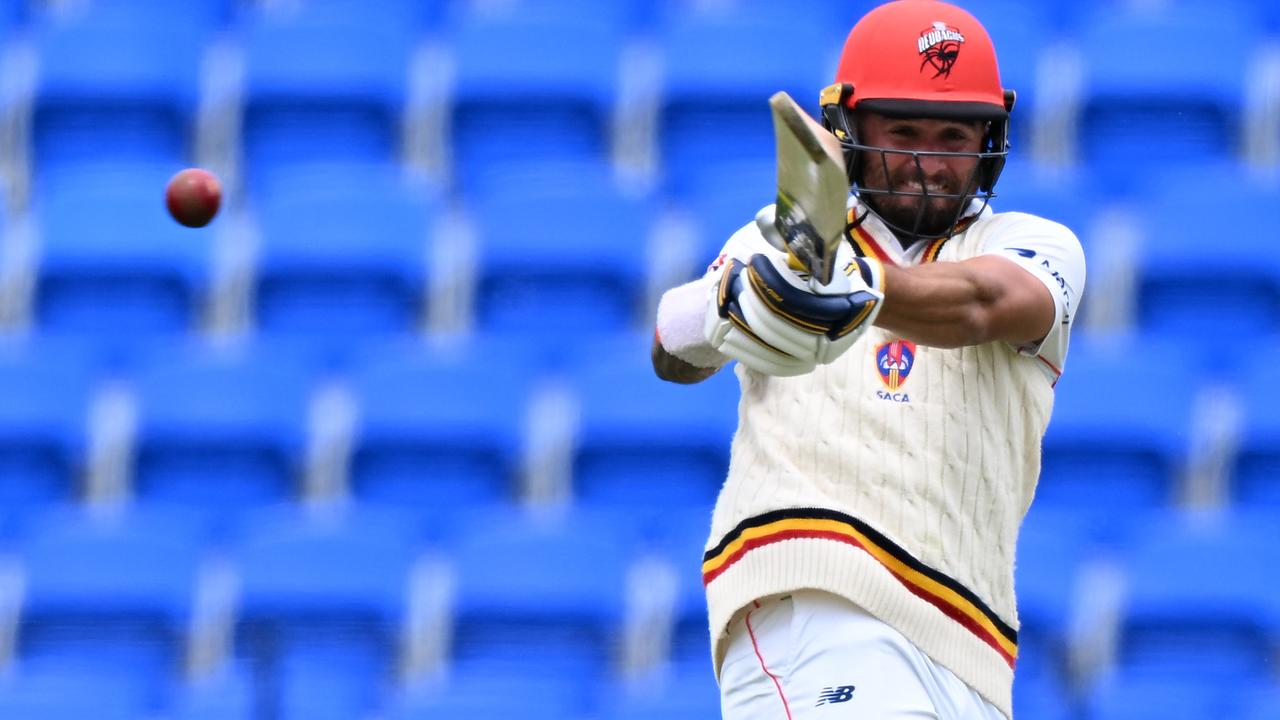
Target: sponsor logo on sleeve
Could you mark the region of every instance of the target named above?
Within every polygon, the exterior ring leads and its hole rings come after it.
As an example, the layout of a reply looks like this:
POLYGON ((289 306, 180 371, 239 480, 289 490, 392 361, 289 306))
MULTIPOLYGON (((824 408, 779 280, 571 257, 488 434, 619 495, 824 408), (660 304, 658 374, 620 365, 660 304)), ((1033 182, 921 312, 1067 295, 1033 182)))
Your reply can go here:
POLYGON ((1041 262, 1041 264, 1051 276, 1059 288, 1062 300, 1062 304, 1063 310, 1061 323, 1064 325, 1070 324, 1073 312, 1072 299, 1072 295, 1062 275, 1056 270, 1052 266, 1047 259, 1041 262))
MULTIPOLYGON (((1058 287, 1062 298, 1063 311, 1061 324, 1066 325, 1071 324, 1073 310, 1072 303, 1072 295, 1063 276, 1054 268, 1049 259, 1045 258, 1038 263, 1051 277, 1058 287)), ((1008 250, 1026 259, 1033 259, 1037 257, 1036 251, 1030 249, 1009 247, 1008 250)))

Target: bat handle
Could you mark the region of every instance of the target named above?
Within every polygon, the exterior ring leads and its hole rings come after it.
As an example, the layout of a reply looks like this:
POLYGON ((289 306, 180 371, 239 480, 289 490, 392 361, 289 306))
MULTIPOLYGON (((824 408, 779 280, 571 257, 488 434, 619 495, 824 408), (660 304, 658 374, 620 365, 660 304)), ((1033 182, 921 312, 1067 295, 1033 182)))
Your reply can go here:
POLYGON ((808 274, 810 285, 816 287, 830 282, 830 276, 823 277, 823 273, 814 269, 821 263, 802 248, 799 253, 796 246, 788 242, 786 237, 777 225, 776 205, 769 205, 758 212, 755 218, 755 222, 762 235, 771 246, 787 254, 788 264, 791 269, 799 273, 808 274))
POLYGON ((773 247, 794 257, 794 254, 776 225, 776 207, 771 204, 760 210, 755 217, 755 223, 766 241, 773 247))

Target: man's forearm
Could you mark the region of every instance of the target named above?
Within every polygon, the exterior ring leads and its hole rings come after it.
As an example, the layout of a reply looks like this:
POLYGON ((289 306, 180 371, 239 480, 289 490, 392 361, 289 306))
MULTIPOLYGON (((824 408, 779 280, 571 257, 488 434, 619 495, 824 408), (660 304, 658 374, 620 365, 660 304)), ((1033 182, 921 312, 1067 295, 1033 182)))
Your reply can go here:
POLYGON ((662 295, 657 311, 657 319, 651 356, 655 373, 663 380, 686 384, 697 383, 712 375, 729 360, 713 347, 704 336, 705 315, 710 311, 711 293, 715 286, 714 278, 706 277, 671 289, 662 295))
POLYGON ((885 267, 885 302, 875 324, 900 334, 906 339, 933 347, 960 347, 994 341, 1027 342, 1036 340, 1047 332, 1054 316, 1053 299, 1040 282, 1008 260, 996 257, 984 257, 961 262, 940 262, 906 268, 885 267))

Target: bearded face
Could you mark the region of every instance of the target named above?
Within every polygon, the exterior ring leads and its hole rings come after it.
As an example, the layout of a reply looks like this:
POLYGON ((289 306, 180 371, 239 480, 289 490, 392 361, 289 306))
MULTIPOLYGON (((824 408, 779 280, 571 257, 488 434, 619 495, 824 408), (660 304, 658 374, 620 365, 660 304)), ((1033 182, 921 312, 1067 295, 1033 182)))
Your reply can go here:
POLYGON ((966 204, 977 183, 978 157, 963 155, 935 155, 914 153, 979 153, 982 147, 986 123, 933 119, 891 118, 873 113, 865 113, 859 120, 859 139, 864 146, 883 148, 884 152, 864 151, 860 185, 863 201, 892 226, 920 236, 936 236, 945 234, 956 220, 962 207, 966 204))

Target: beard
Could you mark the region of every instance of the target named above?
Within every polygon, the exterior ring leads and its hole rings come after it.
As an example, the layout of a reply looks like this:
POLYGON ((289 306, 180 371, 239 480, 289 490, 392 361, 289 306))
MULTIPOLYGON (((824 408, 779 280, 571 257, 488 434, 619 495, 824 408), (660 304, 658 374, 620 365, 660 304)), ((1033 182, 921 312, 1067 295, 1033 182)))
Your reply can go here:
MULTIPOLYGON (((963 209, 970 201, 976 180, 976 169, 965 182, 949 171, 939 172, 924 179, 930 197, 924 197, 920 181, 922 172, 913 165, 904 165, 894 172, 888 187, 896 194, 888 194, 885 183, 861 184, 862 189, 872 191, 861 194, 861 200, 897 233, 909 235, 901 239, 906 243, 920 237, 946 235, 959 218, 963 209)), ((872 180, 882 180, 885 174, 881 170, 880 177, 872 180)), ((864 169, 864 180, 868 173, 864 169)))

